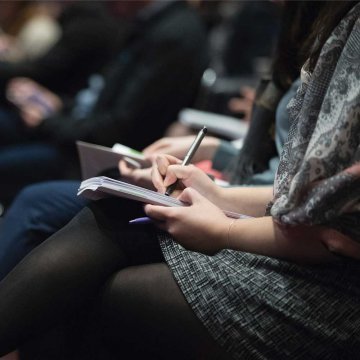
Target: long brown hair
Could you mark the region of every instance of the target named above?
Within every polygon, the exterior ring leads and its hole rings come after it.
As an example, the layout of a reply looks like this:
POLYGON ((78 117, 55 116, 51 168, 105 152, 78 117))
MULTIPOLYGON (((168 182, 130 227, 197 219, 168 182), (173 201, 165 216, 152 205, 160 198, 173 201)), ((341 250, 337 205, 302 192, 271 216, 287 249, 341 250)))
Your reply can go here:
POLYGON ((360 1, 343 1, 323 1, 324 5, 320 11, 319 15, 312 28, 311 33, 303 48, 303 52, 309 59, 309 67, 311 72, 314 69, 322 48, 324 44, 340 21, 353 6, 360 1))
POLYGON ((319 16, 322 9, 326 6, 326 2, 322 1, 285 1, 283 6, 281 28, 273 63, 273 80, 281 89, 286 90, 299 75, 301 67, 309 55, 303 51, 303 47, 312 30, 312 26, 319 16))

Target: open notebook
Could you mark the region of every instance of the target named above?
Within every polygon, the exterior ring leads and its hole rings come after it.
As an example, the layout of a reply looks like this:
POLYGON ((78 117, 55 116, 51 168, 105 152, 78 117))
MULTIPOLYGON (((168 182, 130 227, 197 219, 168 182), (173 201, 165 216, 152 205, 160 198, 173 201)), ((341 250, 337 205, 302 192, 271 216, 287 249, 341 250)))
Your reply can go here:
POLYGON ((81 167, 82 178, 85 179, 101 174, 108 170, 118 167, 118 161, 125 158, 125 159, 132 162, 133 166, 138 167, 150 166, 150 164, 144 157, 142 153, 121 144, 116 144, 111 148, 103 146, 80 141, 76 142, 79 155, 81 167))
MULTIPOLYGON (((175 207, 173 206, 186 206, 186 204, 172 197, 164 195, 148 189, 110 178, 101 176, 102 177, 95 177, 82 181, 82 182, 78 191, 78 195, 83 195, 89 199, 96 200, 109 196, 116 196, 130 199, 150 204, 175 207)), ((229 211, 224 210, 224 212, 228 217, 235 218, 248 218, 248 216, 239 214, 229 211)))

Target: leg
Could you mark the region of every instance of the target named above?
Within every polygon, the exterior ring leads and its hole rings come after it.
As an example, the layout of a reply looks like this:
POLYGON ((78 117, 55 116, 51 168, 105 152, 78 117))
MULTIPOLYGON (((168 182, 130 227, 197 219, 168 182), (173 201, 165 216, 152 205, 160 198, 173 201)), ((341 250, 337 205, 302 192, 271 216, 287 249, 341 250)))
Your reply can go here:
POLYGON ((0 190, 0 201, 8 202, 24 187, 32 183, 64 177, 64 159, 60 152, 55 145, 43 143, 24 143, 22 144, 9 146, 0 148, 0 175, 2 186, 0 190))
POLYGON ((23 261, 10 272, 0 284, 0 356, 10 351, 22 344, 33 336, 52 326, 71 313, 92 302, 101 287, 111 274, 118 270, 138 261, 143 262, 161 261, 162 257, 156 237, 147 227, 129 228, 128 223, 129 217, 119 215, 121 208, 126 210, 126 214, 131 217, 138 216, 142 210, 135 201, 126 202, 116 201, 120 209, 110 206, 113 199, 101 203, 95 203, 92 210, 85 208, 64 228, 50 238, 25 257, 23 261), (137 254, 131 246, 141 240, 138 249, 143 250, 137 254))
POLYGON ((190 308, 174 279, 170 270, 165 263, 158 263, 126 268, 117 273, 107 284, 104 290, 102 300, 100 333, 105 338, 106 348, 112 348, 115 354, 114 358, 139 359, 149 358, 154 359, 230 359, 229 355, 219 348, 190 308), (120 339, 127 342, 121 349, 118 345, 120 339))
POLYGON ((77 190, 80 182, 62 181, 37 184, 26 187, 15 199, 2 221, 0 232, 0 281, 4 278, 11 269, 28 253, 69 222, 88 202, 85 198, 76 196, 77 190))

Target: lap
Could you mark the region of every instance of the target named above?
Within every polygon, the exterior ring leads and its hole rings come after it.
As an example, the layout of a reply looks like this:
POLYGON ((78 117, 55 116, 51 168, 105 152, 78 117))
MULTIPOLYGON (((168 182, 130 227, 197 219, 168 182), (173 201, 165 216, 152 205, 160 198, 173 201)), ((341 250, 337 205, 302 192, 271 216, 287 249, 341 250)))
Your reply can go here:
POLYGON ((40 183, 26 187, 15 199, 4 217, 0 234, 0 280, 28 253, 54 233, 59 230, 64 226, 88 203, 87 199, 75 196, 80 182, 68 181, 53 181, 55 182, 40 183))
POLYGON ((158 359, 225 359, 231 358, 219 348, 190 308, 166 263, 155 263, 143 265, 128 267, 115 274, 106 284, 101 300, 101 317, 102 323, 100 327, 101 332, 109 342, 110 347, 116 348, 120 339, 126 341, 118 351, 119 356, 124 349, 131 349, 138 348, 139 339, 141 339, 140 353, 135 355, 140 359, 147 354, 145 358, 158 359))

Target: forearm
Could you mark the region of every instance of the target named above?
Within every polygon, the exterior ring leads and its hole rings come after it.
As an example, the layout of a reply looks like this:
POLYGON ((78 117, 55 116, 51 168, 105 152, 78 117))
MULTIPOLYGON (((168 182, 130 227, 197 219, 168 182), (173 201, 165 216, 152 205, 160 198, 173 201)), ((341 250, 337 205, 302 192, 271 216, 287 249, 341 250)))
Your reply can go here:
POLYGON ((273 191, 272 187, 234 187, 232 188, 221 188, 220 192, 219 199, 216 203, 216 205, 225 210, 227 210, 256 217, 263 216, 265 213, 266 207, 273 197, 273 191))
POLYGON ((324 244, 323 236, 324 230, 322 227, 312 226, 284 227, 274 222, 272 217, 260 217, 262 218, 238 220, 229 222, 228 234, 226 247, 235 250, 263 255, 287 260, 299 263, 319 263, 333 261, 337 259, 327 248, 324 244))

